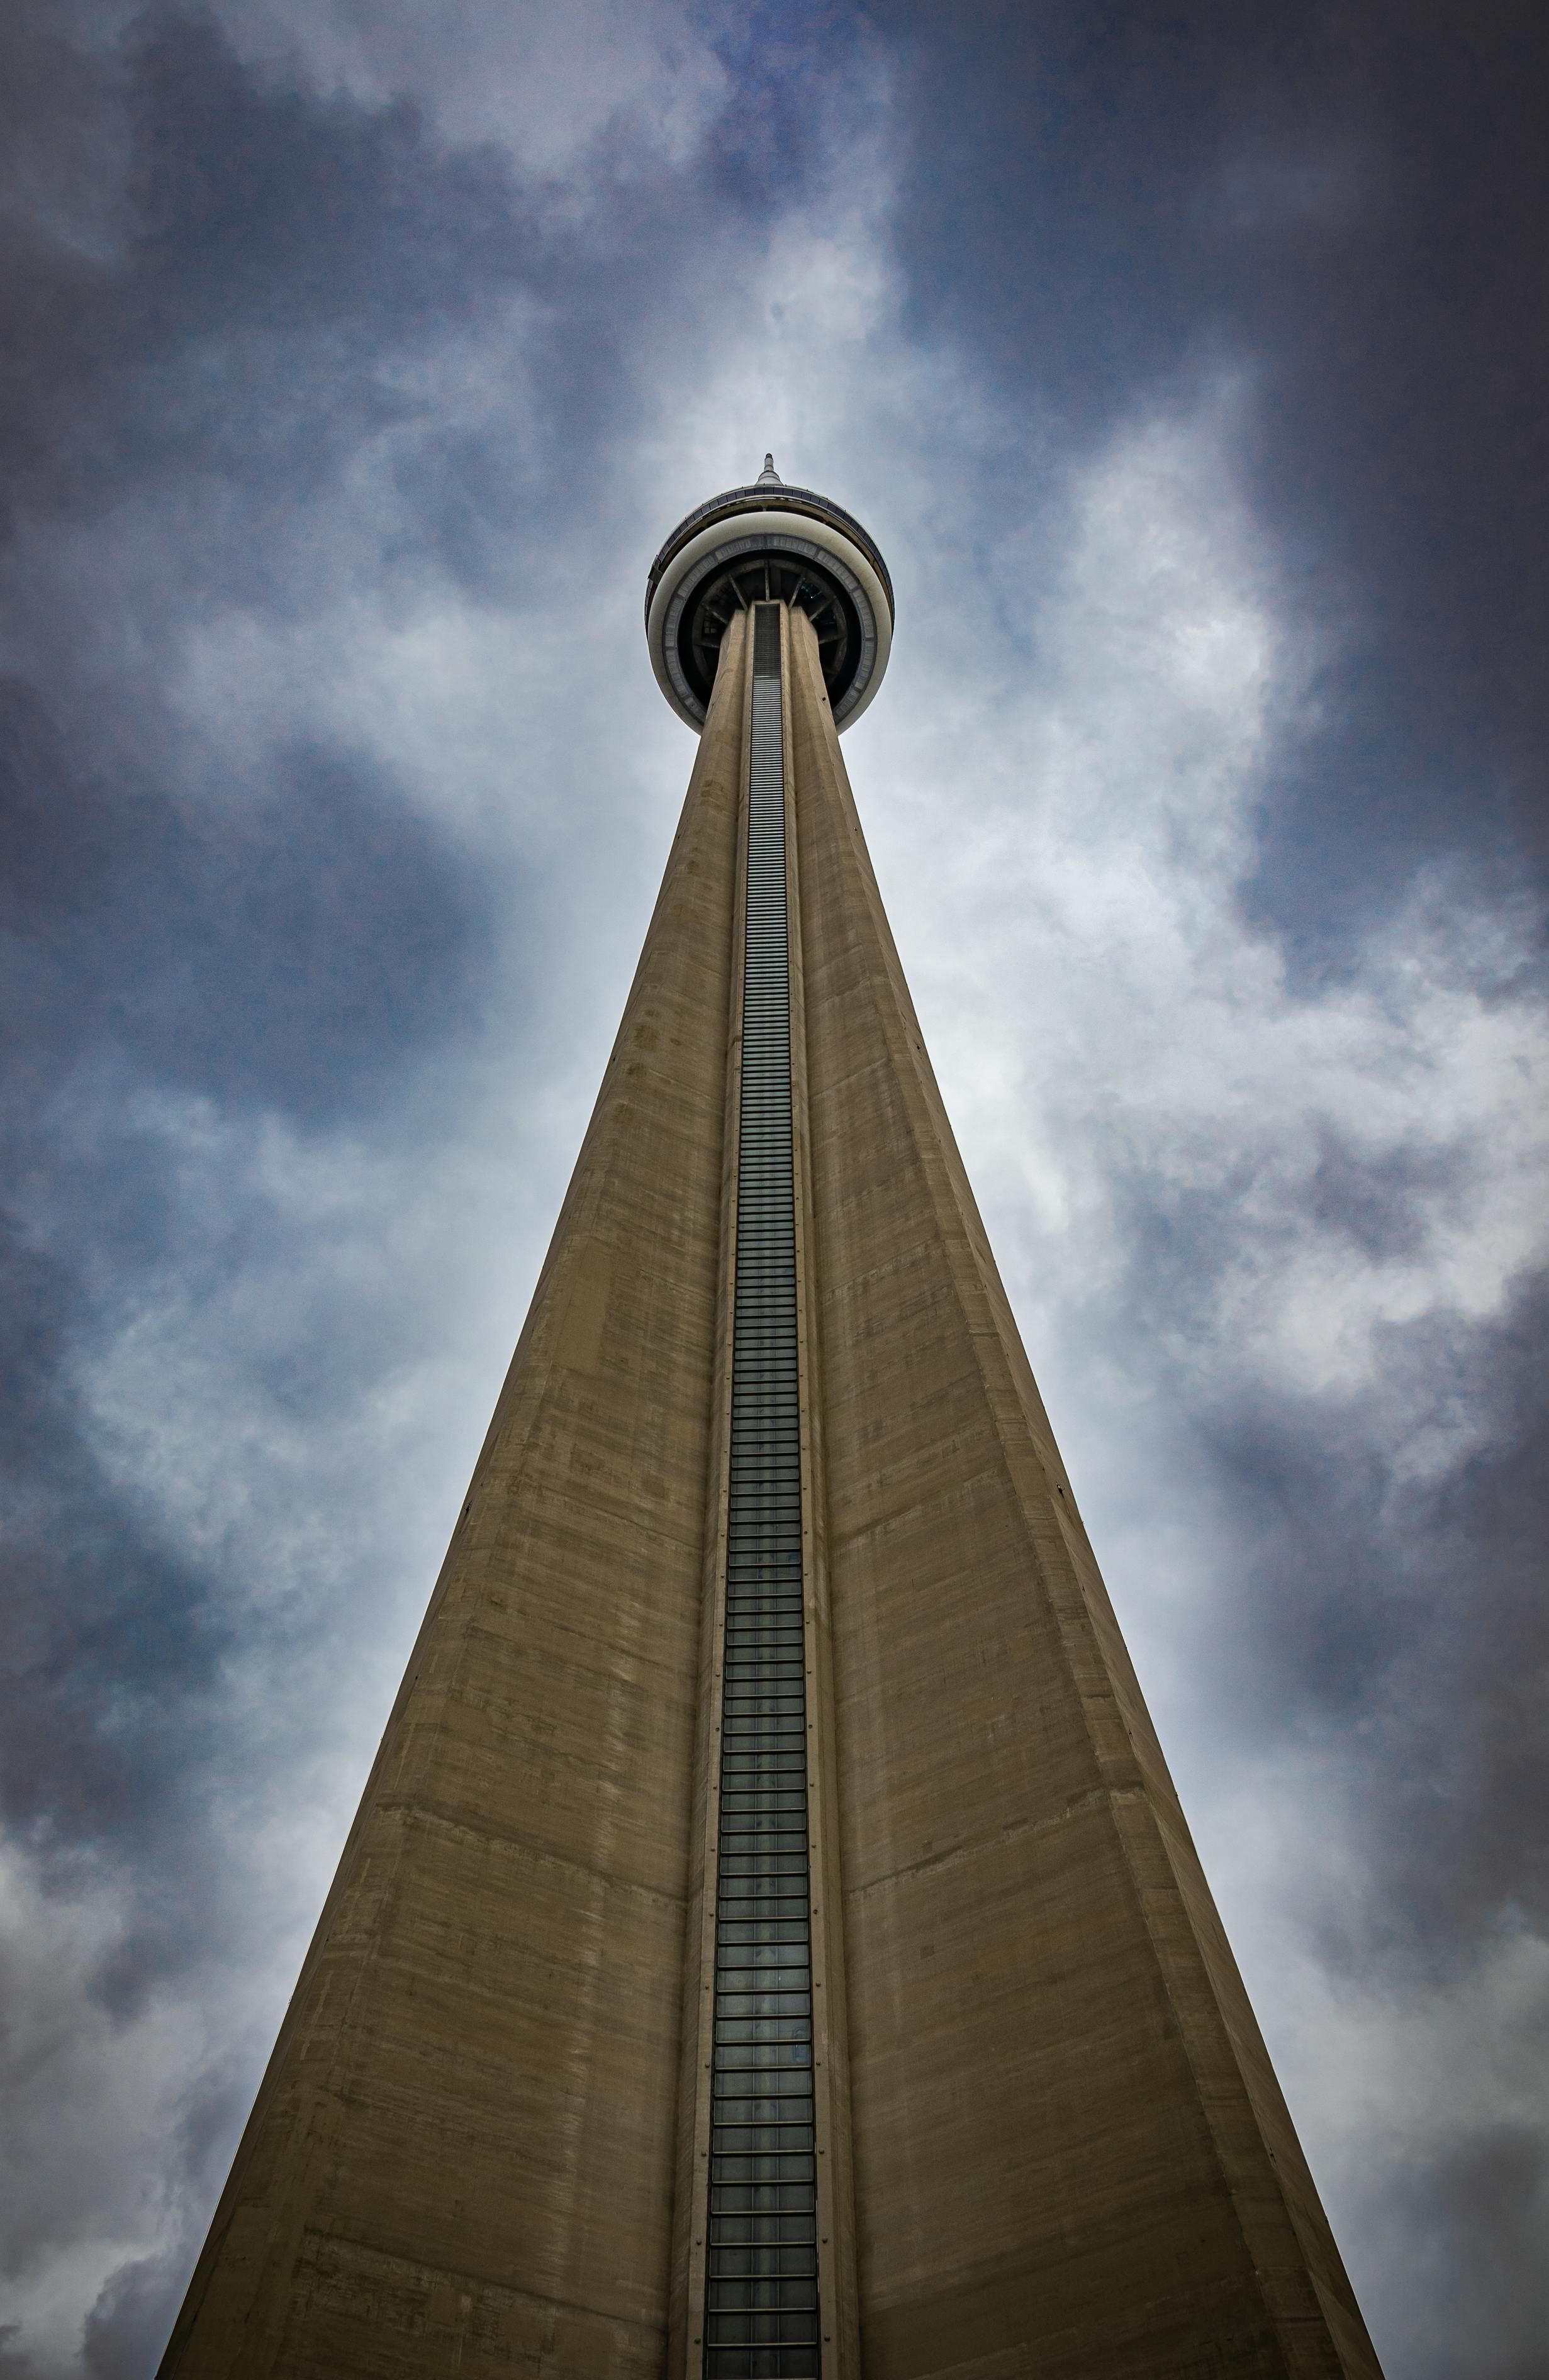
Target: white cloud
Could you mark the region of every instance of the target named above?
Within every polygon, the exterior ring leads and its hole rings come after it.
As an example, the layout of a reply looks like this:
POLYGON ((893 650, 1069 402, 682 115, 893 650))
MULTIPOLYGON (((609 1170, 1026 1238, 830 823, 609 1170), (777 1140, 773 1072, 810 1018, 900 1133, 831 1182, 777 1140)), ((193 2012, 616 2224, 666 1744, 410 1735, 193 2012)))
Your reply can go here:
MULTIPOLYGON (((45 1888, 33 1864, 16 1846, 0 1843, 0 2078, 7 2117, 0 2137, 0 2260, 7 2276, 6 2321, 18 2325, 34 2354, 62 2364, 79 2344, 83 2312, 118 2265, 152 2251, 183 2213, 169 2191, 165 2144, 181 2112, 186 2077, 212 2048, 196 1995, 158 2000, 125 2018, 115 2015, 101 1997, 101 1973, 131 1925, 133 1912, 108 1876, 79 1874, 69 1893, 45 1888)), ((240 1986, 224 1975, 223 2020, 235 2033, 241 2026, 240 1986)))
POLYGON ((1299 1392, 1354 1389, 1372 1377, 1382 1327, 1439 1311, 1475 1320, 1496 1314, 1520 1272, 1549 1251, 1539 1185, 1549 1149, 1549 1101, 1535 1096, 1549 1043, 1542 1002, 1504 987, 1531 950, 1531 918, 1484 901, 1462 876, 1423 876, 1345 980, 1307 992, 1292 987, 1278 942, 1247 918, 1241 900, 1268 755, 1293 725, 1303 676, 1276 610, 1272 560, 1231 488, 1231 404, 1215 397, 1197 412, 1127 430, 1073 490, 1067 545, 1036 553, 1018 523, 983 561, 999 602, 989 664, 937 705, 983 619, 903 663, 867 753, 871 821, 936 1054, 980 1186, 1012 1223, 1007 1256, 1039 1336, 1068 1327, 1131 1259, 1115 1202, 1132 1178, 1166 1204, 1198 1194, 1230 1200, 1230 1228, 1203 1260, 1167 1359, 1191 1372, 1204 1363, 1299 1392), (1363 1248, 1313 1195, 1330 1134, 1365 1168, 1408 1162, 1415 1172, 1412 1243, 1363 1248))

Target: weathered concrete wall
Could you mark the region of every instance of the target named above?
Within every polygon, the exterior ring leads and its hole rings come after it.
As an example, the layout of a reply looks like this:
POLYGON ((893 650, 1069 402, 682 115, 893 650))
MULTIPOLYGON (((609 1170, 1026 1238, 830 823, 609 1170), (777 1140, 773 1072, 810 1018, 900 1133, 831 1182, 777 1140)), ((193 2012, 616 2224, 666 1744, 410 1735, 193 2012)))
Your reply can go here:
POLYGON ((1163 2374, 1374 2374, 1375 2362, 1221 1930, 1065 1476, 949 1130, 872 876, 806 623, 793 621, 793 709, 845 1906, 863 2370, 875 2380, 970 2379, 1163 2380, 1163 2374))
POLYGON ((732 896, 742 729, 732 669, 713 710, 627 1012, 531 1313, 420 1641, 262 2093, 164 2365, 165 2380, 317 2380, 317 2374, 660 2374, 664 2362, 720 1220, 732 896))

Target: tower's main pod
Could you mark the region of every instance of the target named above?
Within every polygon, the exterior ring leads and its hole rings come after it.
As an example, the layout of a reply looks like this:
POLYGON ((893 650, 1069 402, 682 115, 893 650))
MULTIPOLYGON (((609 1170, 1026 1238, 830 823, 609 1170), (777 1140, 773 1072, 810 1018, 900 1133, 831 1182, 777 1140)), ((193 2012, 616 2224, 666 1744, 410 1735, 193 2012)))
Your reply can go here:
POLYGON ((1169 2380, 1376 2374, 1376 2363, 1225 1939, 1062 1469, 944 1113, 867 858, 835 734, 875 693, 889 654, 893 595, 880 554, 858 522, 766 471, 689 516, 652 569, 647 635, 663 692, 701 737, 687 800, 625 1015, 535 1298, 376 1766, 163 2370, 167 2379, 922 2380, 1169 2380))

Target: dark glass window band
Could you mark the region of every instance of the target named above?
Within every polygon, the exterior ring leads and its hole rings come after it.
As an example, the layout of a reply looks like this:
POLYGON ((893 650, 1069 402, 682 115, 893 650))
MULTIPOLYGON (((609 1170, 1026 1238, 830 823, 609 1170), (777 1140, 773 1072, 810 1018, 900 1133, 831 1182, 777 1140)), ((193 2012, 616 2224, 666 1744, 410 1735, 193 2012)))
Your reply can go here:
POLYGON ((725 1637, 714 2023, 704 2336, 705 2380, 818 2380, 820 2363, 806 1772, 793 1142, 779 606, 753 605, 753 676, 732 1356, 733 1444, 728 1493, 728 1601, 725 1637))

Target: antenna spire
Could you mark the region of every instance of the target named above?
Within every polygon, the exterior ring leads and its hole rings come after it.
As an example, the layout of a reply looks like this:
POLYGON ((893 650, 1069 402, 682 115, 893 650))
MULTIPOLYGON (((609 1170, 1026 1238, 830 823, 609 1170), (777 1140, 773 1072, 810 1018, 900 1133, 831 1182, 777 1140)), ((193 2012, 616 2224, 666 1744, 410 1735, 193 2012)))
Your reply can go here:
POLYGON ((779 474, 774 470, 773 454, 766 452, 762 471, 754 485, 773 484, 783 484, 779 474))

